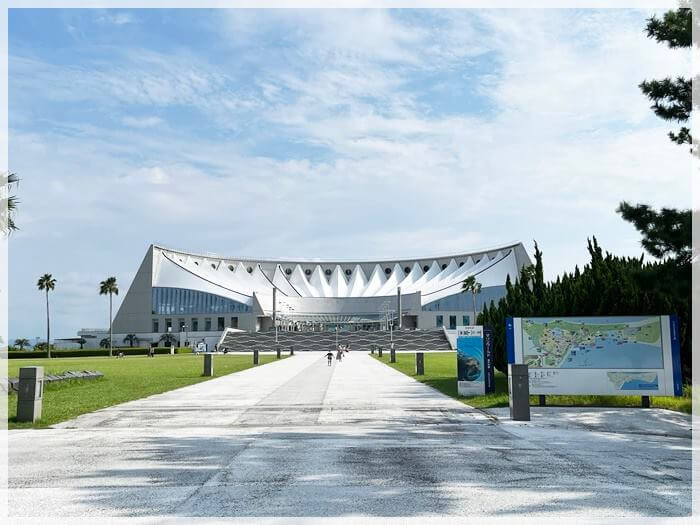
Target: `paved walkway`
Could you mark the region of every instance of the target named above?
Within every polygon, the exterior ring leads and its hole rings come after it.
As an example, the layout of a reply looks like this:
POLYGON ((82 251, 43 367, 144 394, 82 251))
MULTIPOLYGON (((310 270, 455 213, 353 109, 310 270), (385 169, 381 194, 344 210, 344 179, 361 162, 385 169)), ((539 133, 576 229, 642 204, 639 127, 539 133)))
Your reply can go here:
POLYGON ((328 368, 324 356, 298 352, 296 357, 85 415, 47 430, 11 430, 9 498, 13 515, 54 516, 402 516, 433 515, 474 516, 674 516, 690 514, 690 439, 681 434, 665 436, 620 432, 569 424, 560 429, 551 417, 546 424, 509 424, 459 403, 362 354, 354 354, 328 368))

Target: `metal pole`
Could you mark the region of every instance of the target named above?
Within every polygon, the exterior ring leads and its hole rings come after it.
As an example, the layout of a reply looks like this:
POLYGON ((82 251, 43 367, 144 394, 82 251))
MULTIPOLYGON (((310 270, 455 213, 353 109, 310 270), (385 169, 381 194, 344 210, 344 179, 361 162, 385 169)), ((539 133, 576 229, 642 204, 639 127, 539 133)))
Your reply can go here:
POLYGON ((397 299, 398 303, 397 307, 398 311, 398 328, 402 330, 402 304, 401 291, 401 287, 397 287, 397 299))

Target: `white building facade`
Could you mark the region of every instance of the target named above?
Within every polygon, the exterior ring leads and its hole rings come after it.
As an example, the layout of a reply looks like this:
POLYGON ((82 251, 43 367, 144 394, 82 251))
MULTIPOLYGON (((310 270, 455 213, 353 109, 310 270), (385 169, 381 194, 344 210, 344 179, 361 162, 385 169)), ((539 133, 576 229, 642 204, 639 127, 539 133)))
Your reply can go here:
MULTIPOLYGON (((531 263, 522 243, 516 242, 490 249, 446 256, 366 261, 256 259, 191 253, 154 245, 150 246, 113 321, 113 346, 128 346, 123 341, 128 334, 135 334, 141 347, 160 342, 168 332, 182 345, 205 341, 212 344, 227 327, 253 332, 275 329, 301 331, 353 330, 410 329, 453 328, 473 323, 475 318, 474 301, 478 312, 491 301, 496 301, 505 294, 505 278, 517 279, 521 268, 531 263), (462 291, 462 282, 472 275, 483 287, 476 297, 462 291)), ((94 347, 107 332, 100 330, 82 330, 79 335, 88 337, 89 345, 94 347)))

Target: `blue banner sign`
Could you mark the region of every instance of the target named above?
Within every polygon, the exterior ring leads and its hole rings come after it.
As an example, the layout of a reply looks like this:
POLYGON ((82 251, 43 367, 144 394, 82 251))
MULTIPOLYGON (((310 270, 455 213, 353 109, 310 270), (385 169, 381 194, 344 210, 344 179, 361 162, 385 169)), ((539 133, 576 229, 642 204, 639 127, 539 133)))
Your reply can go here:
POLYGON ((481 326, 465 326, 457 328, 457 366, 458 394, 464 396, 482 395, 495 390, 493 367, 493 335, 491 331, 481 326))

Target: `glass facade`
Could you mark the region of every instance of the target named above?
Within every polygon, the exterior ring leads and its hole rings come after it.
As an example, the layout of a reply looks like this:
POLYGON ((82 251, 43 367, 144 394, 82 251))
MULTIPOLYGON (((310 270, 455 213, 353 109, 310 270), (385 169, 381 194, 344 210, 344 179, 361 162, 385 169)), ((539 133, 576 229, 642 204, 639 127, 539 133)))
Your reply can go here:
POLYGON ((231 317, 231 322, 230 327, 233 328, 237 329, 238 327, 238 318, 236 315, 235 317, 231 317))
POLYGON ((444 325, 443 316, 441 315, 437 315, 436 318, 436 327, 443 327, 444 325))
POLYGON ((449 318, 449 329, 453 330, 456 329, 457 323, 456 319, 456 315, 450 315, 449 318))
POLYGON ((463 327, 464 326, 469 326, 470 324, 470 316, 468 315, 463 315, 462 320, 463 327))
POLYGON ((213 294, 187 289, 163 287, 152 287, 152 313, 161 315, 176 314, 194 314, 201 313, 205 314, 220 313, 245 313, 251 311, 251 307, 243 303, 227 298, 213 294))
POLYGON ((153 319, 152 322, 153 332, 155 333, 159 332, 159 323, 158 319, 153 319))
POLYGON ((225 318, 223 317, 218 317, 217 320, 217 330, 222 331, 224 330, 225 326, 225 318))
POLYGON ((211 327, 212 323, 211 318, 205 318, 205 326, 204 330, 207 331, 211 331, 211 327))
MULTIPOLYGON (((422 310, 427 311, 446 311, 461 312, 473 310, 472 294, 468 292, 451 295, 431 302, 422 306, 422 310)), ((483 311, 484 305, 489 305, 491 301, 498 302, 498 300, 505 296, 505 286, 482 287, 482 291, 476 296, 476 306, 477 312, 483 311)), ((429 299, 430 294, 427 294, 424 298, 429 299)))
POLYGON ((198 319, 196 318, 192 318, 191 323, 193 333, 198 331, 198 319))

